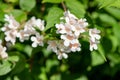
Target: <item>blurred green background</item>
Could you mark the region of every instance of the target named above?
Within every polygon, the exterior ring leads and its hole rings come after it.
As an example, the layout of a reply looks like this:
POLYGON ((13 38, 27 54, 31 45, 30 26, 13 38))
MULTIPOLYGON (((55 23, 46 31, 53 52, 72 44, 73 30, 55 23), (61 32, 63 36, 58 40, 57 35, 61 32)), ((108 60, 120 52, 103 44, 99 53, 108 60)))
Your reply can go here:
MULTIPOLYGON (((56 54, 46 50, 47 45, 44 47, 31 48, 31 43, 30 41, 26 41, 22 43, 20 43, 18 39, 15 45, 10 47, 7 51, 9 55, 9 56, 8 60, 4 60, 0 61, 0 80, 120 80, 119 75, 120 77, 120 23, 120 0, 65 0, 65 2, 66 8, 70 10, 73 14, 79 18, 86 18, 89 24, 88 28, 97 28, 101 30, 101 38, 98 50, 91 52, 89 50, 89 44, 86 40, 82 40, 80 41, 82 45, 82 52, 70 53, 68 59, 66 59, 58 60, 56 54)), ((4 15, 7 14, 12 14, 16 19, 18 21, 22 23, 34 16, 38 18, 44 19, 46 23, 45 25, 46 27, 46 33, 54 33, 54 24, 59 22, 59 18, 63 16, 63 12, 64 12, 63 8, 61 4, 62 0, 0 0, 0 26, 1 28, 4 24, 4 15)), ((4 40, 4 34, 1 30, 0 33, 0 39, 4 40)), ((8 45, 10 44, 6 44, 4 45, 8 45)))

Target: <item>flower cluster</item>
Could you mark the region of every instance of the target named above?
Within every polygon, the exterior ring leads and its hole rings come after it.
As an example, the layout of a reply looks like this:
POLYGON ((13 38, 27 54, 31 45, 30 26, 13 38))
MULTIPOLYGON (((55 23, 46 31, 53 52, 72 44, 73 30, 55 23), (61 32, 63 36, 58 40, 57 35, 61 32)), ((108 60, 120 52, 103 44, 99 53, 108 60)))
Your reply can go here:
MULTIPOLYGON (((68 56, 67 54, 71 52, 81 51, 81 45, 79 41, 79 40, 83 34, 81 33, 87 32, 89 33, 88 38, 89 38, 90 46, 90 51, 93 51, 94 48, 96 50, 98 48, 97 45, 99 43, 100 35, 100 31, 95 28, 96 29, 89 29, 87 28, 88 24, 89 23, 85 20, 87 19, 79 19, 74 15, 69 12, 70 11, 65 11, 64 13, 64 17, 61 17, 61 22, 59 24, 55 24, 55 26, 57 29, 56 33, 60 35, 60 39, 52 39, 52 40, 48 38, 49 39, 44 38, 47 34, 42 35, 42 31, 43 31, 45 27, 44 26, 44 21, 40 19, 35 19, 37 18, 33 17, 29 20, 23 24, 20 23, 16 21, 12 15, 5 15, 5 19, 6 23, 5 24, 2 28, 1 30, 3 31, 5 35, 5 39, 7 42, 11 42, 14 45, 16 41, 16 38, 19 38, 20 42, 24 42, 26 40, 30 39, 33 43, 32 42, 32 47, 43 46, 44 46, 44 43, 48 43, 47 50, 51 50, 56 53, 56 54, 58 57, 58 59, 67 58, 68 58, 68 56)), ((0 53, 0 57, 5 58, 3 57, 7 57, 7 55, 5 51, 6 50, 5 46, 4 49, 0 44, 0 51, 3 51, 1 52, 0 53), (1 56, 1 53, 5 55, 3 56, 1 56)))
POLYGON ((18 33, 18 29, 20 25, 14 18, 12 15, 8 16, 10 15, 5 15, 5 21, 8 23, 5 23, 4 27, 0 30, 4 31, 5 36, 5 40, 8 41, 9 41, 14 45, 16 41, 16 34, 18 33))
MULTIPOLYGON (((60 24, 56 24, 57 31, 55 32, 61 35, 60 36, 61 40, 63 40, 63 44, 65 44, 62 46, 66 47, 67 50, 68 48, 68 52, 73 52, 80 51, 81 49, 81 45, 79 41, 80 36, 82 36, 82 33, 87 32, 89 31, 90 41, 90 49, 92 52, 94 48, 96 51, 97 47, 98 42, 99 44, 100 34, 99 36, 100 31, 95 28, 96 29, 87 29, 88 23, 87 24, 86 19, 79 19, 68 11, 67 10, 64 14, 64 17, 61 18, 62 20, 60 24)), ((65 54, 64 51, 62 51, 64 55, 65 54)))
POLYGON ((1 30, 3 31, 4 31, 4 32, 6 36, 5 35, 5 40, 10 42, 14 45, 16 41, 16 38, 20 38, 19 39, 22 43, 24 40, 28 40, 30 36, 32 36, 31 39, 33 42, 32 46, 34 47, 38 46, 36 45, 38 44, 43 46, 43 43, 41 41, 43 40, 43 36, 40 35, 39 32, 37 32, 35 28, 39 29, 40 31, 44 30, 44 21, 40 20, 42 19, 37 19, 34 17, 33 17, 25 23, 24 24, 24 25, 19 23, 19 22, 16 21, 12 15, 8 16, 10 15, 5 15, 5 20, 7 23, 6 22, 4 26, 1 30))
POLYGON ((79 51, 81 50, 81 44, 80 44, 78 39, 79 39, 80 34, 86 31, 86 27, 88 26, 88 22, 87 24, 86 19, 79 19, 72 14, 68 11, 67 10, 64 14, 64 16, 65 17, 61 18, 65 20, 65 22, 61 22, 60 24, 56 24, 57 32, 58 33, 62 34, 61 35, 61 38, 64 42, 64 44, 67 48, 68 46, 72 52, 79 51))
POLYGON ((101 38, 99 34, 101 32, 95 28, 96 29, 89 29, 89 34, 90 38, 89 42, 90 40, 90 51, 93 51, 93 49, 97 50, 98 46, 97 48, 97 45, 99 42, 100 37, 101 38))

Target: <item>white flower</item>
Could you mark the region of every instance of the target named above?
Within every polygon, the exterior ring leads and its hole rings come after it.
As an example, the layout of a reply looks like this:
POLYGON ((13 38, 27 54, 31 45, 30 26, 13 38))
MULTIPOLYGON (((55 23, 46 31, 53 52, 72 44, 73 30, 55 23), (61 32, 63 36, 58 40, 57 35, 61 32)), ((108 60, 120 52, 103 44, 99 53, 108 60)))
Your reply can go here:
POLYGON ((89 29, 89 35, 92 41, 95 42, 97 38, 98 41, 100 38, 101 38, 99 34, 100 32, 101 31, 96 29, 96 28, 94 29, 89 29))
POLYGON ((88 26, 88 22, 85 22, 88 20, 84 19, 79 19, 78 22, 79 25, 84 28, 88 26))
POLYGON ((90 51, 93 51, 93 49, 96 50, 98 49, 97 43, 98 45, 99 41, 92 42, 94 41, 90 40, 90 51))
POLYGON ((98 49, 97 45, 99 42, 100 37, 101 38, 99 34, 101 32, 95 28, 96 29, 89 29, 90 42, 90 51, 93 51, 93 49, 97 50, 98 49))
POLYGON ((75 36, 72 34, 68 34, 66 35, 61 35, 61 39, 65 40, 64 41, 64 45, 67 46, 69 46, 71 42, 72 44, 74 41, 75 40, 76 40, 75 36))
POLYGON ((8 56, 8 54, 6 52, 6 47, 3 47, 1 44, 1 39, 0 42, 0 58, 3 59, 7 58, 8 56))
POLYGON ((71 46, 69 46, 71 51, 76 52, 76 51, 80 51, 81 50, 80 46, 81 46, 78 40, 74 40, 74 42, 69 45, 71 46))
POLYGON ((57 42, 57 44, 59 51, 66 53, 67 53, 71 52, 69 47, 64 45, 64 41, 63 40, 59 40, 61 41, 57 42))
POLYGON ((35 30, 34 28, 37 27, 38 29, 42 31, 43 29, 44 31, 44 21, 40 19, 35 19, 37 18, 33 17, 28 21, 26 22, 25 27, 25 28, 29 27, 30 29, 35 30))
POLYGON ((71 26, 72 25, 66 24, 68 23, 64 24, 60 23, 62 24, 56 24, 56 26, 57 30, 58 28, 57 33, 66 34, 64 33, 68 34, 72 33, 71 26))
POLYGON ((20 25, 14 18, 12 15, 8 16, 10 15, 5 15, 5 21, 9 22, 8 23, 8 28, 13 29, 17 29, 20 25))
POLYGON ((27 21, 24 26, 24 31, 29 33, 30 35, 35 33, 36 32, 33 26, 33 22, 35 21, 32 21, 31 19, 27 21))
POLYGON ((37 45, 41 46, 45 45, 43 43, 43 36, 38 34, 35 35, 37 36, 32 36, 31 39, 32 42, 33 40, 32 47, 37 47, 37 45))
MULTIPOLYGON (((44 30, 44 21, 43 21, 39 19, 35 19, 37 18, 33 17, 25 23, 24 28, 24 29, 19 31, 17 35, 17 36, 20 40, 22 43, 24 40, 28 40, 31 35, 33 35, 38 34, 38 33, 35 28, 36 26, 39 30, 43 31, 41 30, 44 30)), ((35 44, 35 43, 34 42, 34 44, 35 44)))
POLYGON ((59 51, 58 54, 58 59, 61 60, 63 58, 67 59, 68 57, 69 56, 65 53, 63 53, 59 51))
POLYGON ((10 30, 6 32, 5 33, 6 36, 5 39, 7 42, 9 41, 14 45, 16 41, 16 39, 17 31, 15 30, 10 30))
POLYGON ((38 30, 39 28, 42 32, 44 29, 44 21, 40 19, 36 19, 35 17, 32 17, 31 20, 33 24, 34 27, 38 27, 38 30))
POLYGON ((74 15, 70 13, 69 9, 68 12, 67 10, 64 14, 64 18, 66 22, 67 23, 72 25, 75 24, 78 18, 74 15))
POLYGON ((57 53, 57 43, 54 39, 53 41, 48 41, 48 45, 49 44, 47 48, 47 50, 51 50, 56 53, 57 53))
POLYGON ((17 36, 22 43, 24 40, 28 40, 30 35, 32 34, 28 31, 20 30, 17 34, 17 36))
POLYGON ((75 35, 78 37, 79 37, 80 33, 82 33, 86 31, 85 29, 88 25, 88 22, 87 24, 86 19, 82 19, 78 20, 73 26, 75 27, 72 27, 72 31, 73 30, 75 35))
POLYGON ((3 30, 6 36, 5 37, 6 42, 7 41, 9 41, 14 45, 16 41, 16 37, 18 30, 17 30, 20 26, 20 24, 16 21, 12 15, 8 16, 10 15, 5 15, 5 21, 8 23, 5 23, 3 28, 1 28, 2 32, 3 30))

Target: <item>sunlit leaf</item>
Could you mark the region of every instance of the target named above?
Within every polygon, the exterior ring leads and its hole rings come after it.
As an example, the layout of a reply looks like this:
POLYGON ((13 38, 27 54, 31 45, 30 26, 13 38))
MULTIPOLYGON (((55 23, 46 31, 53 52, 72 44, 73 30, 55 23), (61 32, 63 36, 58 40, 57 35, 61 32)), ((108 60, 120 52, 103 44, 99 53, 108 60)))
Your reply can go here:
POLYGON ((105 10, 116 18, 120 20, 120 15, 119 17, 120 13, 120 9, 112 7, 108 7, 110 8, 105 8, 105 10))
POLYGON ((112 43, 112 50, 110 51, 115 51, 117 49, 119 42, 118 44, 118 40, 117 37, 113 36, 109 36, 110 39, 112 43))
POLYGON ((11 56, 9 56, 8 59, 10 61, 15 61, 15 62, 19 61, 19 56, 15 55, 11 56))
POLYGON ((22 10, 28 11, 28 12, 32 10, 35 6, 36 4, 36 0, 20 0, 19 4, 22 10))
POLYGON ((81 77, 74 80, 88 80, 87 76, 83 75, 84 76, 79 76, 81 77))
POLYGON ((105 55, 104 49, 103 49, 102 45, 99 44, 98 47, 99 47, 98 50, 100 54, 104 60, 105 61, 107 61, 105 55))
POLYGON ((120 24, 119 23, 115 23, 117 24, 114 24, 113 29, 113 31, 116 37, 120 40, 120 24))
POLYGON ((25 59, 24 55, 20 54, 21 53, 17 53, 15 54, 19 56, 19 61, 15 63, 17 64, 15 66, 11 73, 12 74, 20 73, 22 70, 23 72, 23 70, 25 67, 25 59))
POLYGON ((51 28, 52 27, 54 27, 54 24, 59 22, 60 21, 60 17, 62 17, 63 13, 62 9, 61 9, 57 7, 53 7, 51 8, 50 8, 47 18, 46 22, 47 20, 47 24, 45 30, 45 31, 51 28))
POLYGON ((4 75, 8 73, 12 70, 12 64, 11 63, 7 61, 3 61, 3 63, 0 63, 0 76, 4 75))
POLYGON ((42 3, 60 3, 64 0, 42 0, 42 3))
POLYGON ((61 75, 59 74, 54 74, 56 75, 52 75, 50 78, 50 80, 61 80, 61 75))
POLYGON ((96 1, 100 2, 100 8, 107 7, 112 7, 110 6, 120 8, 120 7, 119 3, 120 5, 120 0, 98 0, 96 1))
POLYGON ((100 8, 111 6, 109 5, 112 4, 114 1, 115 3, 115 0, 98 0, 96 1, 100 2, 100 8))
POLYGON ((111 61, 115 64, 119 63, 120 61, 120 55, 116 53, 111 53, 107 55, 108 59, 110 59, 110 61, 111 61))
POLYGON ((56 60, 49 60, 51 59, 47 60, 46 65, 46 70, 49 72, 52 67, 58 65, 60 63, 56 60))
POLYGON ((31 46, 29 45, 27 45, 25 46, 23 51, 27 53, 26 54, 30 57, 32 54, 32 50, 33 50, 31 46))
POLYGON ((20 22, 24 22, 27 18, 27 14, 25 13, 21 10, 13 9, 15 10, 11 11, 12 15, 14 16, 16 20, 20 22))
POLYGON ((116 1, 109 6, 111 6, 115 7, 120 8, 120 0, 114 0, 116 1))
POLYGON ((83 18, 85 13, 85 9, 83 4, 76 0, 74 0, 74 3, 73 0, 66 0, 65 3, 66 1, 66 5, 71 12, 72 13, 78 17, 79 18, 83 18))
POLYGON ((111 16, 106 14, 100 14, 99 17, 101 21, 108 24, 112 26, 112 25, 116 24, 116 20, 111 16))
POLYGON ((92 59, 92 66, 96 66, 104 63, 105 61, 100 54, 94 51, 94 52, 91 53, 92 59))

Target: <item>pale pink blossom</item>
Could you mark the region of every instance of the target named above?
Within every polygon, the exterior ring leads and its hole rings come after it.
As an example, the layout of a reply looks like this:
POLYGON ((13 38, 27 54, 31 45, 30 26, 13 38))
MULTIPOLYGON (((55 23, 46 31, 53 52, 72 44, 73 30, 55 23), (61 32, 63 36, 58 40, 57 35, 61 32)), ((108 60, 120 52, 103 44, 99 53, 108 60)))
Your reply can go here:
POLYGON ((6 31, 5 34, 5 40, 8 42, 10 42, 14 45, 16 41, 17 30, 8 30, 10 31, 6 31))
POLYGON ((75 27, 72 27, 72 31, 73 30, 75 35, 78 37, 79 37, 80 33, 82 33, 86 32, 85 28, 88 26, 88 22, 87 24, 86 19, 81 19, 77 20, 77 21, 73 26, 75 27))
POLYGON ((94 41, 90 40, 90 51, 97 50, 98 48, 97 43, 98 45, 99 41, 92 42, 94 41))
POLYGON ((57 49, 58 45, 57 47, 57 41, 53 40, 53 42, 51 39, 49 42, 48 40, 48 45, 47 50, 51 50, 56 53, 57 53, 57 49))
POLYGON ((8 23, 5 23, 9 25, 7 27, 11 29, 17 29, 20 25, 14 18, 12 15, 5 15, 5 19, 4 20, 8 23))
POLYGON ((69 45, 71 46, 69 46, 71 51, 74 52, 82 50, 81 49, 81 47, 80 49, 81 45, 78 40, 74 40, 74 42, 69 45))
POLYGON ((19 30, 18 34, 17 35, 17 36, 20 40, 22 43, 24 40, 28 40, 31 35, 39 34, 38 33, 36 30, 36 28, 40 30, 40 31, 44 30, 44 21, 40 19, 35 19, 37 18, 33 17, 25 23, 24 26, 23 30, 19 30))
POLYGON ((74 15, 70 13, 69 9, 68 12, 67 10, 64 14, 64 18, 62 19, 65 19, 66 23, 73 25, 76 23, 78 18, 74 15))
POLYGON ((38 28, 39 30, 43 31, 44 29, 44 21, 40 19, 36 19, 35 17, 32 17, 31 20, 33 24, 33 26, 38 28))
POLYGON ((14 45, 16 41, 16 37, 18 30, 17 30, 20 26, 20 24, 16 21, 12 15, 5 15, 5 19, 6 23, 4 25, 1 29, 3 32, 4 30, 5 36, 5 40, 10 42, 14 45))
POLYGON ((24 42, 24 40, 28 40, 30 35, 32 34, 28 31, 20 30, 17 34, 17 36, 21 42, 24 42))
POLYGON ((100 31, 95 28, 96 29, 89 29, 90 42, 90 51, 93 51, 93 49, 97 50, 98 49, 97 44, 99 43, 99 39, 102 37, 98 34, 100 34, 100 31))
POLYGON ((95 41, 100 39, 101 38, 99 34, 100 34, 100 30, 98 30, 95 28, 93 29, 89 29, 89 35, 92 41, 95 42, 95 41))
POLYGON ((57 33, 66 34, 71 34, 72 32, 71 28, 72 26, 71 25, 66 23, 67 24, 61 24, 63 23, 59 24, 56 24, 56 26, 57 30, 58 28, 57 33))
POLYGON ((61 35, 61 39, 65 40, 64 41, 64 44, 65 46, 69 46, 71 42, 72 44, 76 39, 74 35, 72 34, 68 34, 66 35, 61 35))
POLYGON ((59 51, 58 54, 58 59, 61 60, 63 58, 67 59, 68 57, 69 56, 65 53, 63 53, 59 51))
POLYGON ((37 47, 39 44, 39 46, 43 46, 44 45, 43 40, 44 37, 42 35, 36 34, 36 36, 32 36, 31 39, 32 42, 33 40, 32 47, 37 47))

